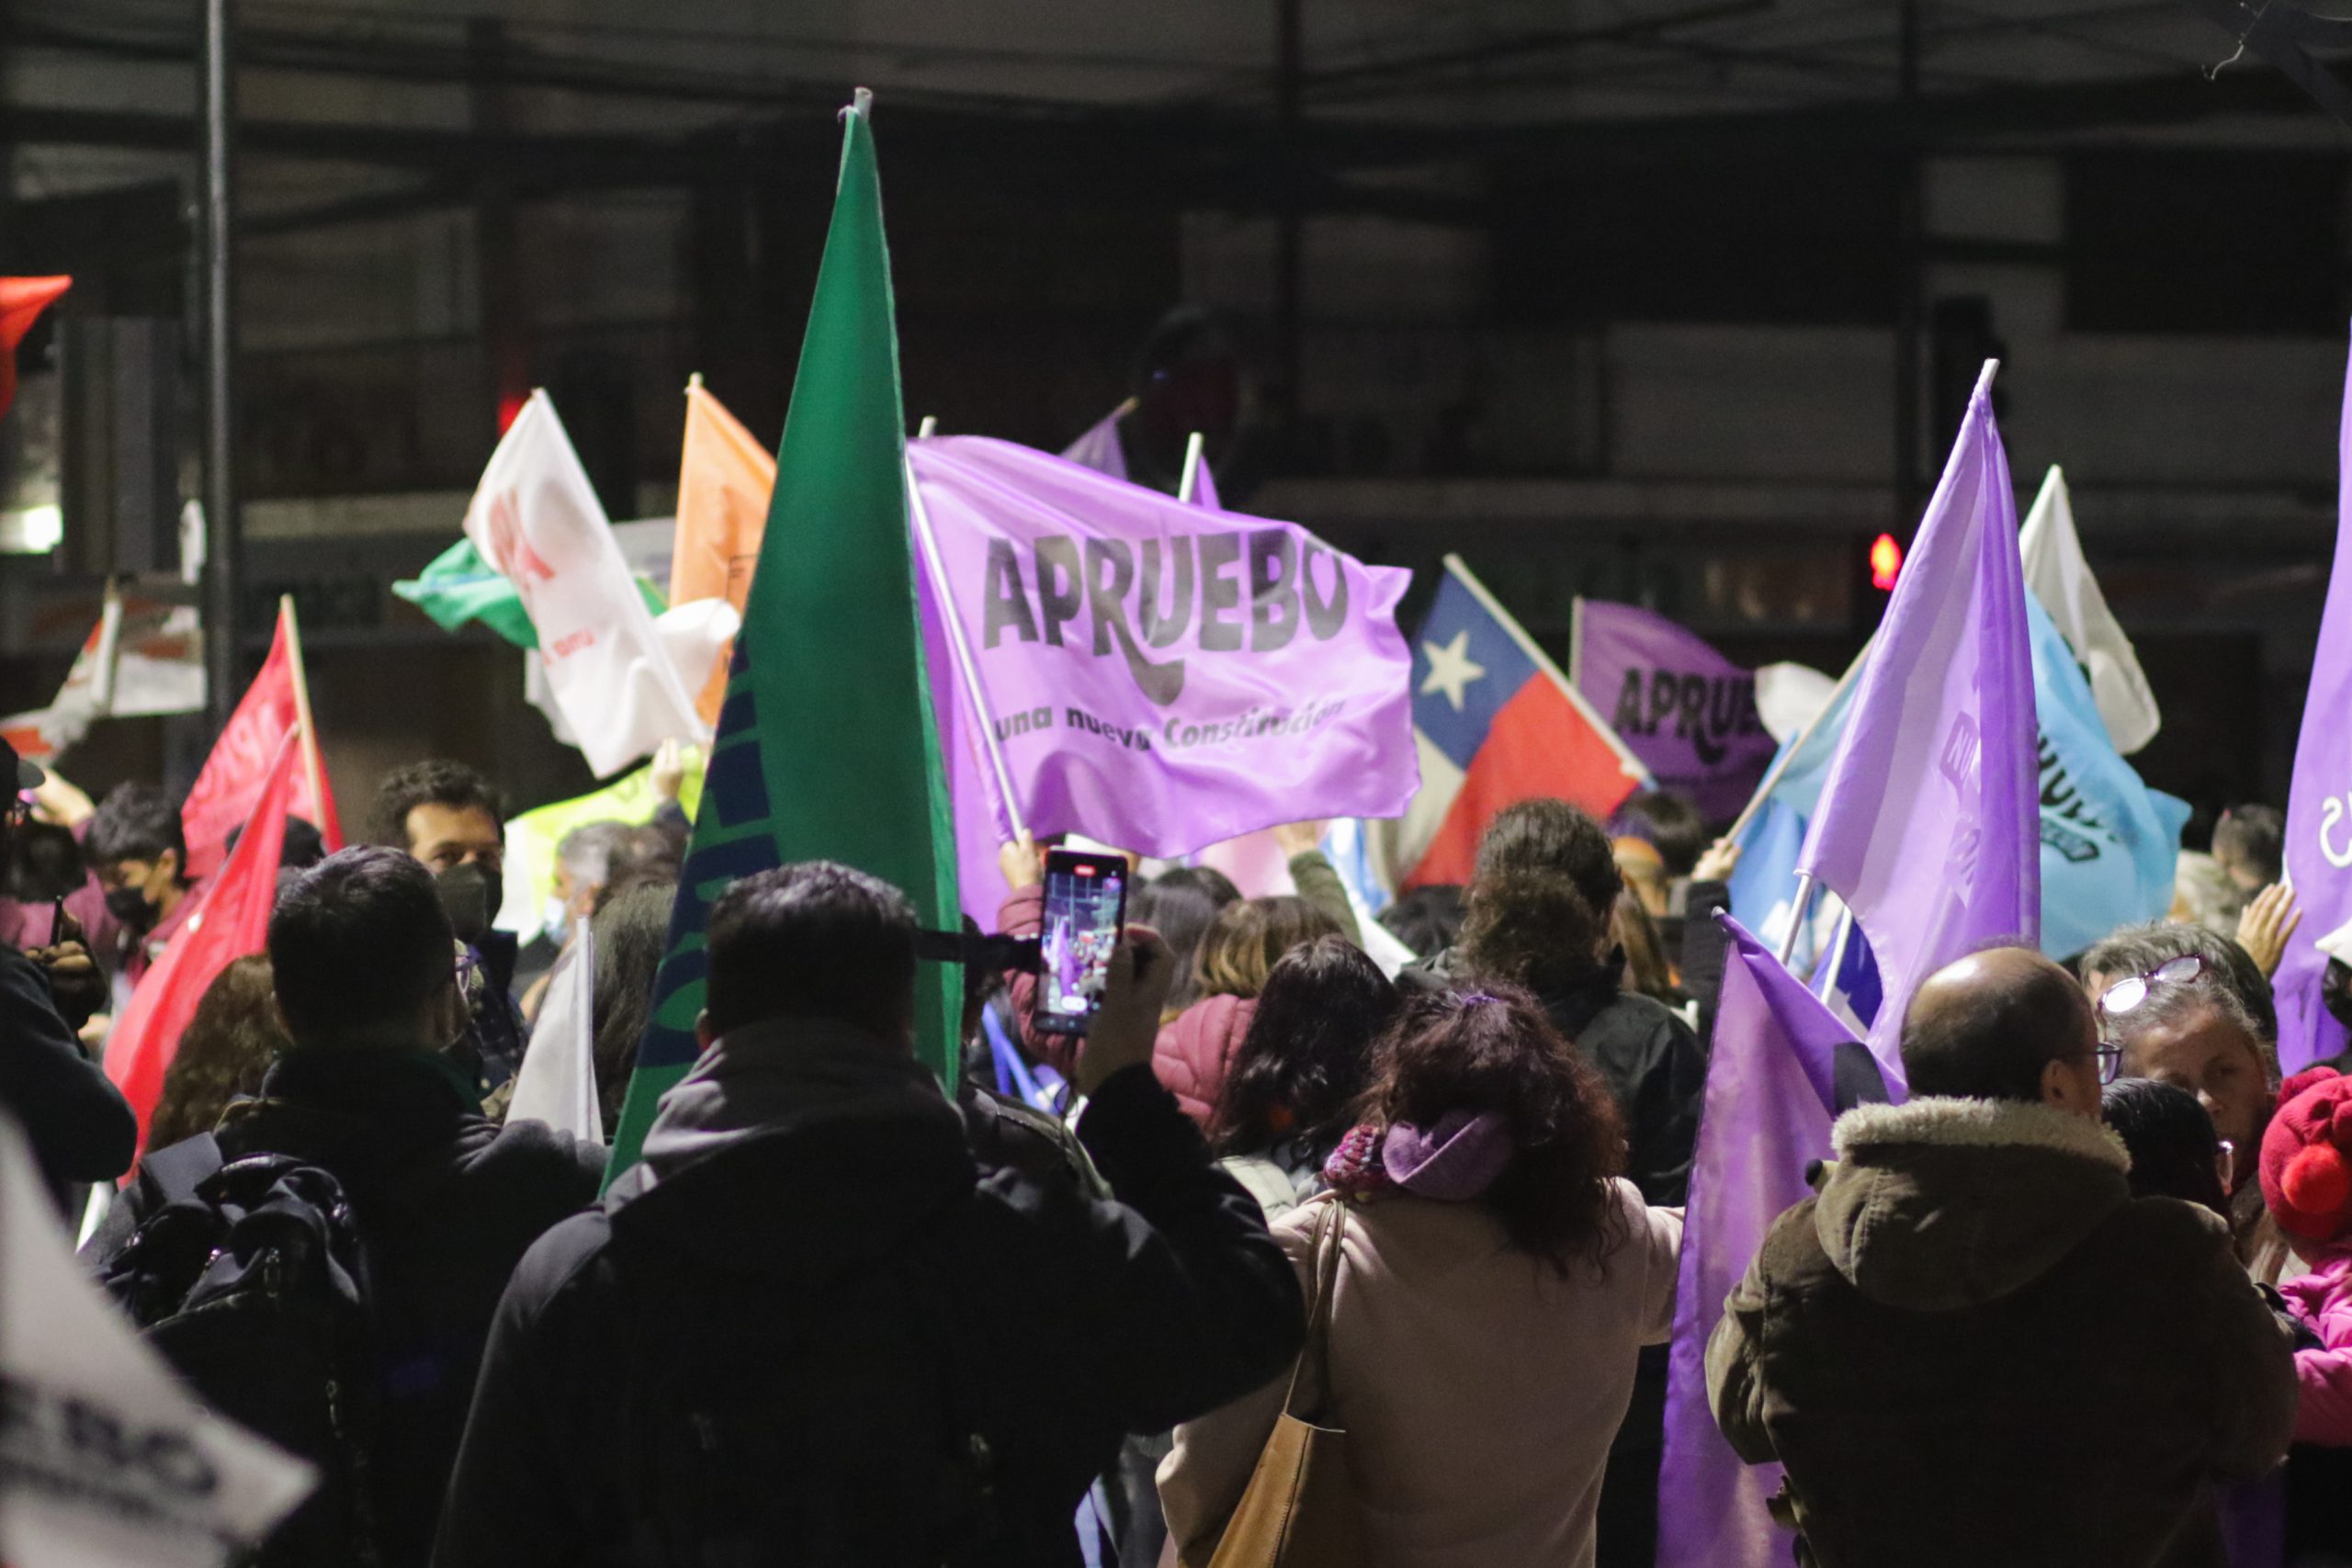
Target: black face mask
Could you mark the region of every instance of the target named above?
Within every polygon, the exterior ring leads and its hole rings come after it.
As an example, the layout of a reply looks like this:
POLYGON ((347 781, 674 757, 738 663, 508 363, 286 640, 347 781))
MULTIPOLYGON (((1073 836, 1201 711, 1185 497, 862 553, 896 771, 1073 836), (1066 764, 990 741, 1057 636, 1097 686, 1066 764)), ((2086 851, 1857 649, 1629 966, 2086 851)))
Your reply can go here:
POLYGON ((477 945, 490 931, 493 909, 490 880, 479 865, 464 862, 437 874, 435 881, 440 900, 457 938, 469 945, 477 945))
POLYGON ((114 918, 134 931, 146 932, 156 923, 160 911, 146 899, 142 891, 136 887, 125 886, 107 890, 104 897, 107 908, 114 918))

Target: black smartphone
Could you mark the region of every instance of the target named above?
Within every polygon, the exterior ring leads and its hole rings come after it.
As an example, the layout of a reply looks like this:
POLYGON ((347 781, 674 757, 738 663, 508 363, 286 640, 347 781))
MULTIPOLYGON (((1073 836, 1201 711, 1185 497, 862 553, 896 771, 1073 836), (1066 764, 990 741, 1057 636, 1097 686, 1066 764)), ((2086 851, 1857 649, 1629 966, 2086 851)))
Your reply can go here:
POLYGON ((1102 999, 1111 957, 1124 928, 1128 866, 1123 855, 1052 849, 1045 863, 1039 976, 1034 1016, 1035 1028, 1041 1033, 1083 1036, 1102 999))

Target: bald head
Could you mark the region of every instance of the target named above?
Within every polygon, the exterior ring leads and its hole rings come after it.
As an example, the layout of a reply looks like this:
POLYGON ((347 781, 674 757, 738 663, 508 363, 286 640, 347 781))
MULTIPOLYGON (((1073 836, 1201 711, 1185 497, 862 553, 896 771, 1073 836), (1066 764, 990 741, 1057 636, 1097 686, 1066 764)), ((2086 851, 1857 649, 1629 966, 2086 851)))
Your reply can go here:
POLYGON ((2021 948, 1997 948, 1967 956, 1931 976, 1915 993, 1905 1019, 1901 1050, 1910 1094, 2030 1101, 2045 1100, 2050 1064, 2075 1066, 2093 1061, 2089 1079, 2095 1104, 2097 1026, 2088 998, 2067 971, 2038 953, 2021 948))

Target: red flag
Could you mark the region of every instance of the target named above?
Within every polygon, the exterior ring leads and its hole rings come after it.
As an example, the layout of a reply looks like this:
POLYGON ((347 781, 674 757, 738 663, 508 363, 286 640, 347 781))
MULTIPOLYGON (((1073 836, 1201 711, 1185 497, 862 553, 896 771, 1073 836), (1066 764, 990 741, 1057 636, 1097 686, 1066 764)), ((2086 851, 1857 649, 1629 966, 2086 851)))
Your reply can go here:
POLYGON ((281 739, 264 773, 248 825, 218 876, 189 894, 198 906, 143 977, 108 1038, 104 1065, 107 1074, 130 1102, 138 1119, 141 1153, 167 1066, 203 993, 233 959, 265 950, 268 921, 275 901, 286 818, 296 798, 302 754, 299 739, 289 731, 281 739))
POLYGON ((0 414, 4 416, 12 401, 16 388, 15 353, 18 345, 42 310, 70 288, 72 278, 66 276, 28 277, 0 277, 0 414))
MULTIPOLYGON (((282 609, 270 652, 220 737, 183 805, 182 817, 190 877, 202 879, 222 865, 229 834, 250 817, 281 741, 301 730, 304 706, 298 672, 300 654, 282 609)), ((318 827, 329 852, 343 847, 338 818, 322 763, 300 767, 291 809, 318 827), (312 789, 311 766, 316 768, 316 791, 312 789)))

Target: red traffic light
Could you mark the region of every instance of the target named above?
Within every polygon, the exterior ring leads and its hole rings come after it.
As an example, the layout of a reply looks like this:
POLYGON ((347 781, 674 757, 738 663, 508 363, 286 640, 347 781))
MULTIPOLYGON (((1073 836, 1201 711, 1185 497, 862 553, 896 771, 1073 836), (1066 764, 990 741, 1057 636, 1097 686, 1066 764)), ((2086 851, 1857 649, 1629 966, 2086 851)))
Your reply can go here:
POLYGON ((1883 533, 1873 541, 1869 552, 1871 585, 1882 592, 1891 592, 1895 585, 1904 558, 1902 547, 1891 534, 1883 533))

